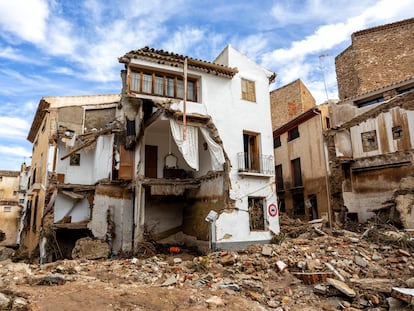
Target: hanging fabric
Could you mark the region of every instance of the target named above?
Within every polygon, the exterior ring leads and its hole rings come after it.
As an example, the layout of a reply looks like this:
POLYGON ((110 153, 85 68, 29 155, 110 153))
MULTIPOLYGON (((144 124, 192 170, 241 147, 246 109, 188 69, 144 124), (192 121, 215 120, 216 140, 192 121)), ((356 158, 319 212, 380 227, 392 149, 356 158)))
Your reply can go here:
POLYGON ((173 138, 177 145, 185 160, 189 166, 197 171, 199 170, 199 165, 198 142, 198 136, 197 127, 191 126, 187 126, 186 131, 186 140, 183 139, 183 125, 178 123, 174 119, 170 119, 170 123, 171 131, 173 138))
POLYGON ((209 153, 210 153, 212 169, 215 171, 222 171, 223 169, 223 165, 225 162, 224 153, 222 147, 213 140, 210 134, 208 129, 204 127, 200 127, 200 130, 208 146, 209 153))

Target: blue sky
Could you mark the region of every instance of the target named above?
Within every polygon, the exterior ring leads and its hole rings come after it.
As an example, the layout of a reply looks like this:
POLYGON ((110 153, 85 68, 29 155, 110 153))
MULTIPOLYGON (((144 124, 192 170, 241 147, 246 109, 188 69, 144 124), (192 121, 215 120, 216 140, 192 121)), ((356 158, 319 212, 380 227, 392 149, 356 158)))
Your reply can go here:
POLYGON ((300 77, 320 104, 326 100, 322 68, 327 86, 329 98, 337 98, 334 58, 351 43, 351 34, 356 31, 412 17, 414 0, 226 0, 168 0, 70 0, 0 0, 0 169, 18 170, 22 162, 30 163, 31 145, 26 139, 37 106, 42 96, 53 96, 119 93, 121 89, 119 73, 122 68, 117 59, 128 51, 148 46, 173 52, 212 62, 226 45, 230 44, 260 64, 278 74, 273 90, 300 77))

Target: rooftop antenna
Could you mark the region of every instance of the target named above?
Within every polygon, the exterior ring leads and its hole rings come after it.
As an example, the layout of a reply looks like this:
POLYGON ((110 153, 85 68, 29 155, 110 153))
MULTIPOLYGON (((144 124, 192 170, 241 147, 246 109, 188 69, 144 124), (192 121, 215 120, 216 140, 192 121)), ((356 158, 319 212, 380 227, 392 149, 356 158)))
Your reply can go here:
POLYGON ((328 96, 326 81, 325 76, 325 69, 323 59, 324 58, 330 55, 328 54, 321 54, 320 56, 319 54, 320 68, 322 72, 323 79, 325 91, 326 97, 328 102, 329 99, 328 96))

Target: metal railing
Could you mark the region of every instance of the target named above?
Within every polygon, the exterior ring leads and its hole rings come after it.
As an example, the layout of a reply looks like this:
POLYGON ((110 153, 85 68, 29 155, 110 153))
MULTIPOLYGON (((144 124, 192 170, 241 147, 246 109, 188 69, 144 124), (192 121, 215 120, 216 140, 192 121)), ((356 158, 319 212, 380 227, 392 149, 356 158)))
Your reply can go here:
POLYGON ((274 175, 274 159, 272 155, 252 154, 243 152, 237 153, 238 163, 238 172, 254 173, 266 175, 274 175))

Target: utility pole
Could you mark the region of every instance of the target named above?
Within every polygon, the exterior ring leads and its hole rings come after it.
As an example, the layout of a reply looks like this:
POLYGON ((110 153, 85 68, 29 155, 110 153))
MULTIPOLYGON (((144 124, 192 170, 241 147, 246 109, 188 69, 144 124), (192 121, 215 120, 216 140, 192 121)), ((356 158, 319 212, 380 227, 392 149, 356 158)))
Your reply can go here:
POLYGON ((325 91, 326 97, 328 102, 329 98, 328 95, 326 82, 325 75, 325 69, 323 61, 323 58, 329 56, 329 54, 321 54, 319 57, 320 64, 320 68, 322 72, 323 79, 325 91))

